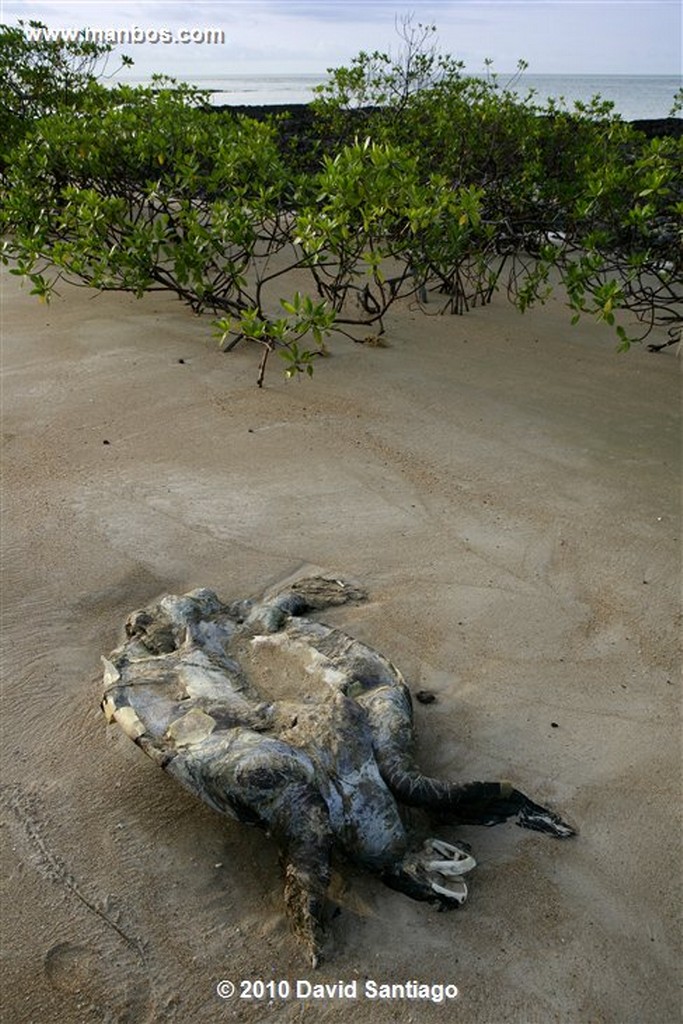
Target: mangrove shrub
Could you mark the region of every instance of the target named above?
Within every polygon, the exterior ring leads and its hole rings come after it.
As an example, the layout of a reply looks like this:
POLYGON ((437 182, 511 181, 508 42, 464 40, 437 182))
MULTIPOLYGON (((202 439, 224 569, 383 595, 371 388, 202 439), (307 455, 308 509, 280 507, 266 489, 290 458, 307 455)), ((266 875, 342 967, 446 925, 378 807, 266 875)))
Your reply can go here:
POLYGON ((289 376, 311 372, 331 330, 359 339, 384 331, 386 313, 397 299, 410 297, 424 309, 457 313, 487 302, 501 288, 522 311, 560 284, 575 318, 587 312, 617 329, 622 347, 659 325, 668 326, 673 336, 680 323, 682 178, 681 143, 671 139, 644 140, 599 100, 570 109, 556 101, 539 107, 531 93, 522 98, 495 77, 468 78, 459 63, 427 46, 430 31, 403 26, 408 46, 397 61, 382 53, 360 54, 348 68, 333 69, 318 98, 306 148, 282 146, 278 125, 212 109, 201 91, 160 78, 150 87, 104 89, 86 76, 78 87, 78 101, 39 106, 14 140, 2 188, 3 255, 14 273, 30 277, 34 293, 46 300, 61 281, 140 294, 169 289, 197 313, 211 312, 224 350, 245 339, 261 346, 260 385, 270 352, 279 351, 289 376), (619 313, 635 316, 639 329, 626 324, 619 313))

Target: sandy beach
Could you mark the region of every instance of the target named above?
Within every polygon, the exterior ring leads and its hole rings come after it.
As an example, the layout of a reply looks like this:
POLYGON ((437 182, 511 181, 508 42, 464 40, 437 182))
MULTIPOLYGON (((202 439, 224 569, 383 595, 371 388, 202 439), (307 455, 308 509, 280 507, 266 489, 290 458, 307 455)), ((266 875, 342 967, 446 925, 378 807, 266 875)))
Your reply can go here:
POLYGON ((613 1024, 672 1024, 680 1019, 680 755, 678 618, 680 575, 680 362, 674 350, 617 354, 611 333, 587 322, 573 328, 558 302, 521 316, 501 301, 463 317, 426 317, 404 305, 389 316, 386 349, 336 340, 310 380, 286 382, 274 357, 263 391, 255 387, 259 351, 218 352, 209 327, 168 296, 133 298, 65 287, 48 308, 5 272, 2 285, 3 457, 2 857, 3 1017, 9 1024, 310 1021, 613 1024), (337 865, 330 894, 340 911, 331 921, 332 957, 315 973, 305 961, 285 921, 277 849, 260 832, 220 818, 181 790, 100 714, 101 658, 120 642, 126 615, 161 595, 207 585, 226 600, 252 595, 307 567, 358 580, 371 598, 321 615, 379 650, 401 669, 413 691, 431 689, 438 699, 416 707, 419 763, 426 771, 453 779, 505 778, 575 822, 581 835, 564 843, 514 827, 443 829, 442 836, 468 840, 478 861, 465 907, 447 915, 410 900, 349 865, 337 865), (356 984, 357 998, 240 999, 241 980, 356 984), (374 999, 364 993, 366 982, 457 985, 454 1000, 374 999), (221 978, 239 986, 230 1000, 215 994, 221 978))

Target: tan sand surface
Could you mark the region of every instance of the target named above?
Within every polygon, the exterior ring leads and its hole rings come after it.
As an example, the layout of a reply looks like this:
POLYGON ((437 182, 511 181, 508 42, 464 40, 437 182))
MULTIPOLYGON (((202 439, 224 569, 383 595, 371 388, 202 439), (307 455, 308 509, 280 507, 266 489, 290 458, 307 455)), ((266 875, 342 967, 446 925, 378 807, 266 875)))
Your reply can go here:
POLYGON ((616 354, 611 335, 588 323, 571 329, 565 311, 553 304, 521 317, 501 303, 463 318, 428 318, 404 308, 391 317, 385 350, 338 340, 311 380, 285 382, 276 359, 262 391, 254 387, 258 352, 246 349, 220 355, 206 325, 169 297, 96 296, 73 287, 45 308, 5 274, 3 289, 3 658, 2 662, 3 1018, 10 1024, 82 1022, 441 1021, 671 1024, 679 1020, 680 774, 677 620, 679 583, 679 361, 674 352, 616 354), (565 843, 515 828, 443 830, 444 838, 465 837, 478 860, 465 907, 442 915, 343 865, 334 878, 333 958, 316 973, 305 963, 284 918, 277 852, 261 833, 219 818, 180 789, 100 714, 101 657, 120 641, 126 615, 164 592, 209 585, 225 599, 248 596, 308 566, 355 578, 371 592, 368 604, 335 609, 326 616, 394 660, 414 688, 433 690, 438 701, 416 707, 420 764, 431 772, 460 779, 506 778, 579 824, 581 836, 565 843), (214 989, 221 978, 358 983, 358 999, 219 1000, 214 989), (419 982, 458 985, 456 1001, 372 1000, 363 995, 367 977, 381 983, 419 982))

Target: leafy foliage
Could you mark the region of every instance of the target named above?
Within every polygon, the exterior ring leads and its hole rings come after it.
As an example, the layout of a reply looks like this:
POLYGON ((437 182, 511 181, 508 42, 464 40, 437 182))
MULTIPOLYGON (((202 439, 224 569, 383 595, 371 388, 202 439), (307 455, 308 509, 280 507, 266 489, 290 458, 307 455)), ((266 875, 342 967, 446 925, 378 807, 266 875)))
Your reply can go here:
MULTIPOLYGON (((152 290, 172 290, 198 314, 206 310, 230 315, 221 321, 221 338, 230 334, 261 342, 268 351, 291 336, 279 320, 272 320, 265 311, 265 288, 282 272, 272 261, 287 248, 290 254, 287 270, 305 262, 293 249, 291 223, 292 180, 280 156, 272 127, 245 119, 220 118, 206 108, 204 93, 160 79, 150 88, 120 87, 105 98, 97 89, 82 98, 79 112, 64 110, 38 122, 33 132, 16 151, 4 206, 5 229, 13 238, 4 251, 17 259, 16 273, 27 274, 45 298, 61 279, 105 290, 128 290, 139 296, 152 290)), ((328 330, 322 311, 309 316, 310 327, 321 332, 328 330)))
POLYGON ((561 285, 575 318, 588 313, 614 328, 624 349, 633 339, 619 318, 627 311, 640 320, 643 337, 656 325, 680 325, 682 188, 680 141, 641 138, 600 100, 570 109, 559 100, 540 108, 531 93, 521 98, 490 71, 484 79, 464 76, 462 65, 428 45, 434 30, 402 23, 403 54, 361 53, 348 68, 333 69, 316 102, 313 135, 306 150, 281 145, 278 122, 266 123, 210 109, 204 93, 161 77, 149 88, 102 89, 81 66, 66 103, 39 96, 15 138, 3 190, 4 257, 43 300, 63 281, 135 293, 169 289, 197 313, 213 312, 221 347, 227 351, 243 340, 261 346, 260 385, 271 353, 278 350, 289 378, 310 373, 332 330, 357 338, 359 327, 384 331, 386 313, 397 299, 410 297, 428 311, 461 313, 489 301, 501 287, 522 311, 561 285), (315 297, 300 290, 306 280, 315 297))
POLYGON ((348 68, 331 69, 329 82, 321 87, 315 104, 323 129, 341 139, 354 123, 354 110, 365 101, 363 130, 376 139, 395 146, 418 161, 423 178, 441 175, 465 203, 461 217, 435 224, 435 231, 421 233, 411 255, 429 289, 447 297, 443 308, 459 314, 490 299, 500 286, 521 310, 547 297, 555 284, 564 288, 576 319, 585 312, 615 327, 623 347, 659 326, 668 326, 675 341, 680 335, 682 287, 681 204, 683 198, 682 143, 672 138, 646 140, 613 114, 612 105, 597 97, 590 103, 576 103, 571 110, 561 99, 539 106, 532 93, 519 97, 515 79, 503 86, 490 68, 486 78, 466 77, 461 64, 423 45, 434 28, 402 24, 405 49, 397 63, 386 53, 360 53, 348 68), (641 327, 631 337, 617 320, 619 311, 634 314, 641 327))
MULTIPOLYGON (((51 39, 48 34, 40 35, 47 28, 43 23, 33 20, 26 22, 19 20, 15 26, 0 25, 0 80, 2 84, 0 95, 0 168, 4 164, 11 150, 29 129, 36 118, 50 114, 61 108, 77 106, 85 87, 104 75, 112 46, 81 39, 51 39), (27 28, 32 30, 32 39, 28 37, 27 28)), ((122 56, 120 65, 129 67, 133 62, 128 56, 122 56)))

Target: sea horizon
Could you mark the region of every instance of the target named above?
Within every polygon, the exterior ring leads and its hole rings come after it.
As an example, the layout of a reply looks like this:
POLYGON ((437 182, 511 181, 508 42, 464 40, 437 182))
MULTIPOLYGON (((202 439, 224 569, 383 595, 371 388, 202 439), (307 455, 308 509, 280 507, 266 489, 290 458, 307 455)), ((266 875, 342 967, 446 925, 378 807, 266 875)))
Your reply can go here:
MULTIPOLYGON (((509 86, 523 98, 533 89, 535 101, 542 104, 552 97, 556 99, 562 97, 571 107, 576 101, 587 102, 595 95, 613 103, 615 112, 625 120, 656 119, 669 117, 676 93, 681 87, 681 76, 663 75, 568 74, 556 73, 546 75, 514 72, 496 72, 496 77, 501 87, 509 86)), ((328 80, 326 73, 241 74, 185 76, 182 80, 210 93, 210 102, 215 105, 260 106, 279 106, 307 104, 314 100, 314 88, 328 80)), ((132 84, 148 84, 150 78, 127 76, 126 80, 132 84)), ((471 77, 484 78, 484 73, 473 73, 471 77)))

